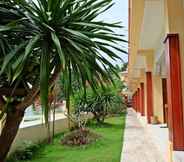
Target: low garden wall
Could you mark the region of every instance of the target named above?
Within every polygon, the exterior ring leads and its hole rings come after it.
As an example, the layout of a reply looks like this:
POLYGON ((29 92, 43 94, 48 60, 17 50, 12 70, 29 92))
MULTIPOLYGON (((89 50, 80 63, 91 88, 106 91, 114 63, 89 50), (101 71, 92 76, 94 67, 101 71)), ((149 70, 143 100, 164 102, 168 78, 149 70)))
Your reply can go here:
MULTIPOLYGON (((44 124, 41 123, 37 124, 39 123, 32 125, 21 128, 20 127, 17 135, 12 145, 10 152, 10 154, 20 147, 27 141, 31 141, 33 143, 38 143, 44 141, 46 138, 47 140, 47 130, 44 124)), ((62 117, 55 120, 55 134, 61 133, 65 131, 68 127, 68 121, 67 117, 62 117)), ((87 116, 88 119, 92 119, 93 117, 93 116, 90 112, 87 116)), ((52 131, 52 120, 51 122, 51 126, 50 130, 52 131)), ((73 122, 69 123, 72 124, 72 123, 73 122)))
MULTIPOLYGON (((34 143, 38 143, 46 139, 47 137, 47 130, 44 124, 35 124, 37 125, 32 125, 27 127, 21 128, 20 128, 18 133, 11 148, 10 153, 14 151, 19 147, 24 144, 25 141, 30 141, 34 143)), ((56 134, 60 133, 64 131, 68 128, 68 124, 66 116, 65 118, 57 119, 55 122, 55 134, 56 134)), ((52 126, 52 124, 50 125, 52 126)), ((52 127, 51 128, 52 131, 52 127)))

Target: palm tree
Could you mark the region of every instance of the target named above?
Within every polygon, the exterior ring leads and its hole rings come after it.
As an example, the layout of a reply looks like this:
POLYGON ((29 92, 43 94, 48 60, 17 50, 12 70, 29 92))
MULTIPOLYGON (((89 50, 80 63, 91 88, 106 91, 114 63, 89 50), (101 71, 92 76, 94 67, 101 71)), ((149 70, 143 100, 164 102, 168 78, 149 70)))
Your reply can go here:
POLYGON ((115 73, 115 68, 106 56, 112 59, 122 59, 115 54, 113 49, 126 53, 124 50, 116 46, 117 42, 126 42, 121 35, 116 34, 113 29, 122 27, 117 23, 110 23, 102 21, 96 19, 99 15, 107 10, 113 5, 112 0, 8 0, 0 3, 0 62, 1 66, 0 77, 0 98, 2 101, 1 112, 1 117, 5 117, 5 121, 0 138, 0 161, 4 161, 18 130, 20 124, 23 118, 25 110, 40 93, 42 106, 44 110, 46 125, 48 122, 48 114, 49 110, 48 101, 48 95, 49 87, 53 84, 60 72, 64 78, 64 89, 67 99, 67 106, 69 109, 69 98, 72 91, 71 80, 72 70, 85 92, 86 82, 95 90, 99 85, 103 87, 105 82, 112 82, 113 80, 108 74, 109 71, 115 73))

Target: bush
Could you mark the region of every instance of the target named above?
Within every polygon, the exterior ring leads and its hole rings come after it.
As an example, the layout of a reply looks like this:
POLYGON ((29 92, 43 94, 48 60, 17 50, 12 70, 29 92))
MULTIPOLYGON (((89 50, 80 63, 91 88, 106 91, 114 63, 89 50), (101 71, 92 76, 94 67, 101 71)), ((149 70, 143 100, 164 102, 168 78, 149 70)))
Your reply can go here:
POLYGON ((72 131, 65 135, 61 142, 62 144, 72 146, 79 146, 89 144, 96 141, 96 140, 100 138, 100 135, 98 135, 94 133, 87 129, 79 129, 72 131))
POLYGON ((83 95, 83 92, 80 92, 73 96, 73 107, 75 107, 75 109, 76 113, 83 112, 89 112, 93 113, 94 117, 98 123, 104 122, 105 117, 109 114, 115 114, 123 112, 125 108, 122 98, 120 95, 120 90, 121 92, 120 86, 123 86, 118 82, 117 86, 115 87, 111 85, 104 89, 99 88, 98 90, 97 88, 97 93, 94 93, 89 87, 86 92, 86 96, 83 95))
POLYGON ((38 151, 39 147, 40 149, 40 144, 36 144, 31 142, 32 141, 24 141, 21 147, 13 153, 10 156, 7 161, 8 162, 17 161, 24 160, 28 160, 32 159, 33 156, 36 151, 38 151))
POLYGON ((126 106, 122 99, 123 98, 119 95, 115 95, 117 96, 114 96, 114 101, 113 99, 114 103, 113 101, 111 108, 110 106, 108 113, 109 111, 109 114, 121 114, 125 112, 126 108, 126 106))

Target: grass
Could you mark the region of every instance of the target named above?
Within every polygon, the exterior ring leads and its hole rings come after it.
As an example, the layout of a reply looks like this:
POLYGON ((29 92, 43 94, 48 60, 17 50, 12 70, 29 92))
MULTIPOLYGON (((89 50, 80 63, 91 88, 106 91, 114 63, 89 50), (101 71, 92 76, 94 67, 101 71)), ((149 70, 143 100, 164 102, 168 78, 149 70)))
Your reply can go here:
POLYGON ((60 141, 63 136, 63 134, 58 136, 54 139, 54 143, 50 145, 43 145, 39 150, 32 160, 24 161, 20 161, 23 162, 119 162, 120 160, 121 151, 122 147, 123 131, 125 123, 125 115, 118 117, 113 117, 106 119, 105 123, 99 126, 92 124, 89 126, 93 132, 100 134, 103 137, 96 142, 86 146, 76 147, 62 146, 60 141))

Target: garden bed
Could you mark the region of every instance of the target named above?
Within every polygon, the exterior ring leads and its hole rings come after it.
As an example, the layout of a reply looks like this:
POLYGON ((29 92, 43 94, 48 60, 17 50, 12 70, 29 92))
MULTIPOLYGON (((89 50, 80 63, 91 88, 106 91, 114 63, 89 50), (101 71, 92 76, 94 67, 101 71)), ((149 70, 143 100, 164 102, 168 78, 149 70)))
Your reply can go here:
MULTIPOLYGON (((63 134, 58 136, 54 139, 54 143, 50 145, 47 145, 43 144, 39 149, 35 155, 34 155, 32 160, 22 161, 16 161, 17 162, 119 162, 120 160, 121 151, 122 147, 123 131, 125 124, 125 115, 123 115, 118 117, 113 117, 106 119, 104 124, 98 125, 94 124, 96 123, 91 123, 89 126, 90 129, 101 136, 102 137, 98 140, 88 145, 71 147, 72 146, 66 146, 61 144, 61 140, 64 136, 63 134)), ((11 162, 15 162, 15 161, 11 161, 11 162)))

